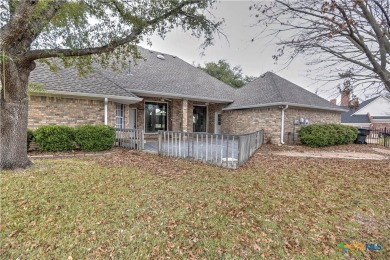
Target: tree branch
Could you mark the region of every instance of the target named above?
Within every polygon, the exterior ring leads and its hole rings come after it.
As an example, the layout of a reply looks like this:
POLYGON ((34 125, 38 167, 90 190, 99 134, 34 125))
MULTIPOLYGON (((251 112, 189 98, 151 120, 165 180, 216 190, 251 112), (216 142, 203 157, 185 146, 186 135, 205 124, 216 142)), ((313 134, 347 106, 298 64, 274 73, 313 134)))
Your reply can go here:
POLYGON ((14 14, 10 20, 7 24, 0 28, 0 50, 5 51, 5 46, 9 46, 13 42, 17 40, 20 36, 26 29, 30 20, 25 17, 31 17, 39 0, 24 0, 20 2, 20 3, 14 14))
POLYGON ((129 35, 120 39, 114 40, 106 45, 98 47, 87 48, 79 49, 46 49, 34 50, 28 51, 24 57, 28 60, 43 59, 41 58, 59 57, 84 56, 88 55, 99 54, 112 51, 118 47, 134 41, 143 33, 146 28, 153 26, 157 24, 171 16, 175 14, 179 14, 183 7, 188 5, 195 4, 203 2, 202 0, 187 0, 189 1, 184 1, 179 4, 174 8, 161 15, 150 20, 145 20, 135 27, 129 35))

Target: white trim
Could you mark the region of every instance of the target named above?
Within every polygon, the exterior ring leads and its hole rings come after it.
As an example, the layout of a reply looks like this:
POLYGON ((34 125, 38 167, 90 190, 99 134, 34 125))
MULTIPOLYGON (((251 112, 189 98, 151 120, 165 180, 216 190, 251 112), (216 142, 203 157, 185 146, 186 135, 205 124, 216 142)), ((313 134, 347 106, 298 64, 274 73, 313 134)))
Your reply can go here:
POLYGON ((145 108, 145 104, 146 102, 153 103, 163 103, 167 104, 167 131, 169 131, 169 125, 170 127, 169 121, 170 117, 169 108, 169 102, 165 101, 160 101, 148 100, 144 100, 143 109, 144 107, 144 125, 143 123, 144 134, 156 134, 159 132, 146 132, 146 125, 145 127, 146 122, 145 117, 145 113, 146 109, 145 108))
POLYGON ((370 123, 341 123, 341 125, 346 125, 360 127, 368 127, 372 124, 370 123))
MULTIPOLYGON (((376 101, 377 103, 379 99, 382 98, 388 101, 389 103, 390 101, 390 99, 386 98, 388 97, 381 96, 376 97, 375 99, 365 106, 360 108, 354 112, 351 116, 354 115, 364 115, 368 113, 361 113, 363 114, 357 113, 360 111, 367 108, 367 107, 372 106, 376 101)), ((375 115, 370 112, 371 117, 372 116, 376 116, 375 115)))
POLYGON ((104 99, 104 125, 107 125, 108 123, 108 99, 106 96, 104 99))
POLYGON ((231 103, 235 101, 233 100, 217 99, 201 97, 197 96, 186 95, 178 94, 173 94, 162 92, 146 91, 131 89, 129 89, 130 92, 136 95, 144 96, 149 97, 161 97, 172 98, 187 99, 193 101, 213 102, 220 103, 231 103))
POLYGON ((281 130, 280 143, 283 144, 284 144, 284 134, 285 118, 285 112, 288 108, 289 106, 287 105, 283 108, 282 106, 281 113, 281 130))
POLYGON ((89 93, 75 92, 61 91, 57 91, 47 90, 47 91, 39 93, 31 93, 34 95, 44 95, 51 94, 67 96, 72 97, 78 97, 97 98, 109 98, 113 101, 131 101, 128 103, 137 103, 143 100, 142 98, 136 97, 129 97, 112 95, 98 94, 89 93))
POLYGON ((118 127, 117 126, 117 120, 118 118, 122 118, 123 122, 121 123, 123 123, 121 128, 125 128, 126 126, 125 118, 126 116, 126 105, 121 103, 116 103, 115 101, 115 128, 120 128, 118 127), (120 105, 123 109, 122 113, 123 115, 122 117, 118 116, 117 117, 118 105, 120 105))
POLYGON ((390 119, 378 119, 372 118, 372 123, 390 123, 390 119))
POLYGON ((137 108, 135 108, 128 106, 128 111, 129 109, 128 114, 128 122, 129 120, 128 125, 130 129, 130 124, 129 126, 130 120, 130 110, 135 110, 135 128, 133 129, 137 129, 137 125, 138 121, 137 118, 138 112, 137 108))
MULTIPOLYGON (((217 130, 218 124, 218 115, 221 115, 222 117, 222 111, 218 111, 220 112, 215 112, 214 117, 214 134, 219 134, 221 133, 217 133, 216 128, 217 130)), ((222 122, 221 120, 221 126, 219 127, 222 127, 222 122)))
POLYGON ((247 109, 252 108, 259 108, 275 106, 286 106, 286 105, 294 107, 309 108, 321 110, 332 111, 344 112, 348 111, 347 109, 339 108, 327 108, 318 106, 306 105, 294 103, 278 102, 274 102, 276 103, 261 104, 248 106, 234 107, 228 108, 230 107, 224 108, 222 109, 226 111, 231 110, 247 109))

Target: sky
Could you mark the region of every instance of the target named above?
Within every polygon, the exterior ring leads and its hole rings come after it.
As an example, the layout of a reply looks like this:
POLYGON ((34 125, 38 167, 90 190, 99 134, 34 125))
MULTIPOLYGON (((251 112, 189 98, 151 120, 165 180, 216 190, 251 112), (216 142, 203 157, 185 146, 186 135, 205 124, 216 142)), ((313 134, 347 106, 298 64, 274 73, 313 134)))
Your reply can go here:
POLYGON ((171 54, 179 57, 189 63, 197 65, 209 62, 215 62, 223 58, 233 66, 240 65, 245 75, 255 76, 259 76, 268 71, 271 71, 304 88, 312 92, 316 92, 324 98, 328 99, 337 97, 336 86, 330 85, 323 87, 323 83, 312 81, 308 76, 307 71, 309 67, 305 65, 304 57, 299 57, 287 66, 281 63, 275 64, 272 55, 275 54, 278 47, 276 43, 277 39, 263 36, 257 37, 263 28, 256 24, 256 20, 249 8, 253 2, 249 1, 219 1, 211 11, 217 20, 226 19, 221 29, 228 39, 223 36, 216 36, 214 45, 206 48, 203 55, 200 46, 203 41, 193 37, 189 34, 178 29, 171 32, 166 35, 165 40, 156 35, 151 38, 152 46, 149 46, 145 41, 140 44, 143 47, 152 49, 156 51, 171 54), (250 41, 256 36, 256 41, 250 41))

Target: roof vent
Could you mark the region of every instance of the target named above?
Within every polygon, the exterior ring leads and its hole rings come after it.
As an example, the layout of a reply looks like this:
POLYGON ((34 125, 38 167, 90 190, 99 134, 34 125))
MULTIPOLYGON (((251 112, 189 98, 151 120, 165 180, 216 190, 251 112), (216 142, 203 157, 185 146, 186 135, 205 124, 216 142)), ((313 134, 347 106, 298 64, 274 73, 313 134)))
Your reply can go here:
POLYGON ((131 72, 131 60, 127 61, 129 62, 129 66, 128 70, 127 75, 131 76, 132 75, 131 72))
POLYGON ((162 54, 158 54, 157 57, 158 58, 162 60, 165 60, 165 58, 162 54))

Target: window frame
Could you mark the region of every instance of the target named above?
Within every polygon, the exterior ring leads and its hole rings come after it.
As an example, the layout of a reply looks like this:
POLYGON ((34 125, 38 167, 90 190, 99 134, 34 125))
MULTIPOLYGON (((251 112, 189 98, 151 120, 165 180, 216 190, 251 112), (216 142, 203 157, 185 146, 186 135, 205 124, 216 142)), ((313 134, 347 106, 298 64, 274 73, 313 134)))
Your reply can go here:
MULTIPOLYGON (((198 104, 193 104, 193 107, 192 112, 194 109, 194 107, 204 107, 206 108, 206 112, 205 127, 205 131, 203 132, 196 132, 197 133, 208 133, 209 116, 209 112, 208 109, 209 111, 208 105, 198 104)), ((193 127, 192 125, 192 131, 195 132, 194 125, 193 127)), ((194 113, 192 113, 192 118, 194 115, 194 113)), ((193 124, 193 120, 192 123, 193 124)))
POLYGON ((147 109, 146 108, 147 104, 165 104, 166 106, 166 113, 167 111, 166 120, 166 129, 162 131, 169 131, 169 102, 163 101, 145 100, 144 103, 144 133, 147 134, 157 134, 158 132, 159 131, 152 132, 148 132, 146 126, 147 121, 146 120, 146 113, 147 109))
POLYGON ((117 103, 116 102, 116 107, 115 112, 116 110, 115 119, 115 128, 122 129, 126 128, 125 127, 125 104, 117 103), (121 127, 117 127, 119 126, 118 121, 119 118, 121 121, 121 127), (121 116, 119 115, 118 117, 118 111, 121 111, 121 116), (120 109, 117 108, 120 106, 120 109))

